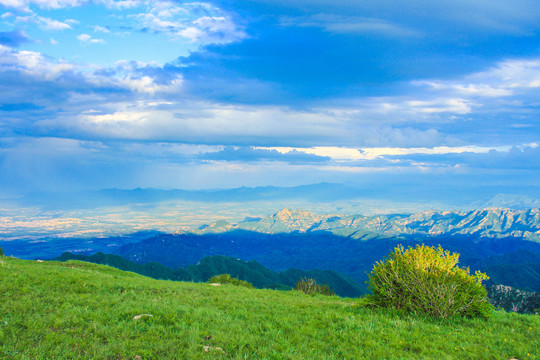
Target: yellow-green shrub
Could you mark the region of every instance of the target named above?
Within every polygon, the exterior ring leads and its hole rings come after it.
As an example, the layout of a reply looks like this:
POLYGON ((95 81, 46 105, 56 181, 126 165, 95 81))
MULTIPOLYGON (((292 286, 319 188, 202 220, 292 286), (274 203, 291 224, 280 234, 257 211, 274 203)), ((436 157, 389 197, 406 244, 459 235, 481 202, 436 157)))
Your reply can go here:
POLYGON ((303 292, 307 294, 320 294, 330 296, 334 296, 335 294, 334 292, 327 284, 323 285, 317 283, 315 279, 311 278, 303 278, 296 283, 294 290, 303 292))
POLYGON ((228 274, 219 274, 221 275, 216 275, 209 279, 207 283, 231 284, 237 286, 242 286, 250 288, 254 288, 254 286, 250 283, 246 281, 235 278, 228 274))
POLYGON ((440 246, 437 248, 421 245, 406 250, 400 245, 394 249, 386 260, 378 262, 369 275, 368 286, 372 293, 369 297, 369 302, 376 306, 400 309, 409 312, 423 314, 442 319, 455 316, 476 317, 487 317, 494 307, 487 302, 487 292, 481 282, 488 279, 487 275, 478 271, 472 276, 467 268, 461 268, 457 267, 459 254, 443 250, 440 246))

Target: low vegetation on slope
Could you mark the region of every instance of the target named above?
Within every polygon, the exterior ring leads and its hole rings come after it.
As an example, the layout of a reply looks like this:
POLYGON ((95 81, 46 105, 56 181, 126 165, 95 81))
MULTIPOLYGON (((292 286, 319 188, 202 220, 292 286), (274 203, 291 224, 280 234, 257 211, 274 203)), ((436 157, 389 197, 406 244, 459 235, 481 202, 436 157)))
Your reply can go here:
POLYGON ((253 285, 246 281, 240 280, 231 276, 230 274, 222 274, 211 277, 208 281, 208 283, 212 285, 221 284, 219 285, 228 284, 236 286, 243 286, 249 288, 254 288, 253 285))
POLYGON ((76 261, 62 262, 38 262, 6 258, 0 268, 0 359, 7 359, 272 359, 537 359, 540 352, 540 317, 531 315, 520 315, 497 312, 487 320, 458 318, 442 322, 421 316, 406 315, 395 310, 375 309, 363 306, 363 300, 305 294, 298 291, 259 290, 230 285, 214 286, 200 284, 155 280, 105 266, 76 261))
POLYGON ((339 296, 348 297, 357 297, 362 295, 366 292, 362 285, 346 276, 331 270, 307 270, 290 269, 276 273, 255 261, 245 261, 235 258, 220 255, 208 256, 202 259, 195 265, 190 265, 184 268, 173 269, 154 262, 143 264, 135 263, 116 255, 97 253, 90 256, 86 255, 72 254, 67 252, 54 259, 59 261, 78 260, 111 266, 123 270, 130 271, 157 279, 198 282, 206 282, 213 276, 225 273, 250 283, 257 288, 265 288, 287 290, 292 289, 301 278, 312 278, 321 283, 327 283, 339 296))

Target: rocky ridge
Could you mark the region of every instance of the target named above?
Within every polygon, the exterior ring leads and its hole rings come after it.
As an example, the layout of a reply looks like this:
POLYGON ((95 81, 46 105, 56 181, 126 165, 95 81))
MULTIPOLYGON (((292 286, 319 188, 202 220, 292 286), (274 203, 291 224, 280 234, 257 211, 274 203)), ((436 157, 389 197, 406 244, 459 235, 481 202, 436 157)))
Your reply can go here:
POLYGON ((522 313, 535 313, 537 314, 540 309, 540 293, 528 291, 525 291, 504 285, 494 285, 488 288, 488 293, 490 300, 490 302, 498 308, 501 308, 507 311, 522 313))
POLYGON ((338 235, 365 240, 382 237, 387 238, 411 235, 426 235, 430 236, 451 235, 473 235, 479 237, 503 238, 508 237, 519 238, 531 241, 540 242, 540 209, 513 210, 500 208, 491 208, 469 211, 428 211, 412 214, 399 214, 372 216, 337 214, 316 214, 309 211, 286 208, 276 213, 264 218, 233 224, 225 222, 215 223, 199 229, 198 233, 221 232, 236 230, 245 230, 271 234, 280 233, 299 232, 328 231, 338 235))

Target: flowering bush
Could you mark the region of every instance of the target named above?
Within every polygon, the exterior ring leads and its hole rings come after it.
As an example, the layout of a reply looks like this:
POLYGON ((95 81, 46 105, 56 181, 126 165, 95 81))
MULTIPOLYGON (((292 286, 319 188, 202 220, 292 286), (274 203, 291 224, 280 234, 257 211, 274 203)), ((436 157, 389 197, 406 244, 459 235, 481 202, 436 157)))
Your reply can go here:
POLYGON ((440 246, 437 248, 421 245, 406 250, 400 245, 394 249, 386 260, 378 262, 369 275, 368 286, 372 293, 368 298, 371 305, 400 309, 409 312, 426 314, 433 317, 442 319, 455 316, 476 317, 488 317, 493 307, 487 300, 487 292, 481 282, 488 279, 487 275, 478 271, 472 276, 467 268, 461 268, 457 266, 459 254, 443 250, 440 246))

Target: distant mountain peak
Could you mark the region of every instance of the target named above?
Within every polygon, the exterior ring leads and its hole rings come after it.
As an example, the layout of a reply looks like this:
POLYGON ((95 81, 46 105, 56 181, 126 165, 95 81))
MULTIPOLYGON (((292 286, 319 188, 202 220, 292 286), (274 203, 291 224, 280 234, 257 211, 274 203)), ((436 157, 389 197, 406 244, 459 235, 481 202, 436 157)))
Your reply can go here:
POLYGON ((234 228, 234 225, 230 224, 228 221, 224 220, 219 220, 209 225, 204 225, 200 226, 198 230, 202 232, 219 232, 228 231, 234 228))
POLYGON ((226 227, 231 225, 228 221, 224 220, 220 220, 210 225, 209 227, 226 227))
POLYGON ((315 214, 312 212, 300 209, 296 209, 284 208, 278 212, 273 215, 273 217, 283 221, 287 221, 294 218, 295 219, 299 219, 314 218, 315 214))

